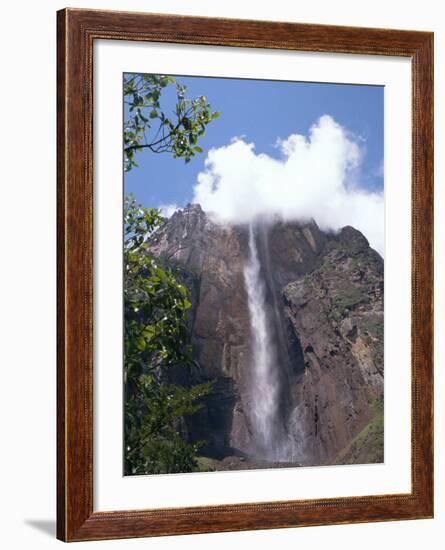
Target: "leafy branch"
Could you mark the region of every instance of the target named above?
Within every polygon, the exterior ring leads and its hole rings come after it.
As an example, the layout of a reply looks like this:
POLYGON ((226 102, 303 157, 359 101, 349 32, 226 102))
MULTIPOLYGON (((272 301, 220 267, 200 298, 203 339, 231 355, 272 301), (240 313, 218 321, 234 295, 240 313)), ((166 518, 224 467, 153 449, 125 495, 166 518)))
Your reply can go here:
POLYGON ((220 115, 212 110, 204 95, 193 99, 187 99, 186 94, 186 86, 179 84, 174 77, 164 75, 144 74, 125 74, 124 79, 124 102, 126 106, 126 119, 124 123, 124 168, 126 172, 139 165, 135 162, 135 154, 147 149, 154 153, 171 153, 174 158, 183 158, 187 164, 196 153, 201 153, 202 149, 197 145, 200 138, 205 135, 206 126, 220 115), (176 100, 175 108, 169 117, 161 107, 161 93, 169 86, 175 86, 176 100))

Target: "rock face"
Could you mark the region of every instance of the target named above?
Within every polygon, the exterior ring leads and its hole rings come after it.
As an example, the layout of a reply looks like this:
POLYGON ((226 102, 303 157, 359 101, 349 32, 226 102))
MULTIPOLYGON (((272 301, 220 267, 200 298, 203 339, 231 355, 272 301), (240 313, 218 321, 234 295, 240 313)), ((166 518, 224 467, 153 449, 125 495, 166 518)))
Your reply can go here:
MULTIPOLYGON (((383 260, 368 244, 364 236, 351 227, 345 227, 336 235, 322 232, 314 221, 303 223, 262 222, 256 228, 255 241, 263 280, 270 335, 275 344, 278 391, 276 395, 279 418, 289 443, 289 453, 282 462, 305 465, 332 464, 341 456, 358 457, 360 462, 383 460, 382 452, 346 451, 352 442, 357 447, 361 439, 357 437, 375 418, 375 404, 383 395, 383 260)), ((244 271, 249 258, 249 229, 246 225, 224 226, 214 223, 198 205, 191 205, 176 213, 150 238, 150 252, 175 269, 188 291, 192 306, 189 317, 192 347, 201 369, 193 381, 215 379, 214 390, 201 412, 187 422, 187 435, 192 440, 206 440, 205 455, 219 459, 235 455, 255 459, 255 430, 251 419, 256 392, 252 384, 252 348, 253 342, 244 271)), ((383 430, 373 436, 383 450, 383 430)))

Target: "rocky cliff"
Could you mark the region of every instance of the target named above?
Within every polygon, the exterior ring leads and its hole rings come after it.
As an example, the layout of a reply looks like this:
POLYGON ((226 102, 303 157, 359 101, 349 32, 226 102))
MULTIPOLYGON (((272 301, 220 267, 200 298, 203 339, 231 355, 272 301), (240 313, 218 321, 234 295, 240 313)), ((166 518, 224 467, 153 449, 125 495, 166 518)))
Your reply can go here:
POLYGON ((320 230, 314 221, 308 223, 258 222, 253 237, 267 320, 267 332, 274 349, 268 358, 274 381, 274 429, 285 443, 286 451, 274 459, 266 455, 258 442, 253 412, 258 399, 253 357, 258 342, 252 335, 252 311, 246 287, 246 267, 252 254, 248 225, 225 226, 214 223, 198 205, 191 205, 176 213, 150 238, 150 252, 174 269, 188 290, 192 306, 189 317, 191 341, 200 369, 194 379, 215 379, 214 393, 205 401, 205 407, 187 424, 186 437, 192 440, 204 439, 207 443, 203 451, 217 468, 232 468, 261 466, 275 462, 306 465, 360 462, 379 462, 383 460, 382 398, 383 394, 383 260, 369 245, 364 236, 352 227, 345 227, 337 234, 328 234, 320 230), (372 441, 367 436, 371 429, 372 441))

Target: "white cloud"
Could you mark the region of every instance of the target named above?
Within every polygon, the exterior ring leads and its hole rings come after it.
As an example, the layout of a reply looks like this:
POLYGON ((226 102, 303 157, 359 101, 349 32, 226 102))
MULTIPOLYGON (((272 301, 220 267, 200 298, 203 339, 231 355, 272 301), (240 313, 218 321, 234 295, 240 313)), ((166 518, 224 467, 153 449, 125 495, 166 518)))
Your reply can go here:
POLYGON ((276 159, 264 154, 256 154, 253 145, 238 137, 225 147, 210 150, 205 163, 206 169, 199 174, 194 190, 193 202, 198 203, 218 221, 226 223, 248 222, 258 217, 278 215, 287 221, 315 219, 321 229, 335 231, 346 225, 350 225, 361 231, 367 238, 372 246, 383 255, 384 249, 384 203, 383 192, 371 193, 360 187, 359 178, 362 155, 359 145, 361 139, 352 135, 329 116, 324 114, 311 128, 308 136, 293 134, 287 138, 278 140, 277 144, 283 155, 283 159, 276 159))
POLYGON ((161 212, 161 215, 166 218, 170 218, 179 208, 176 204, 163 204, 158 207, 161 212))

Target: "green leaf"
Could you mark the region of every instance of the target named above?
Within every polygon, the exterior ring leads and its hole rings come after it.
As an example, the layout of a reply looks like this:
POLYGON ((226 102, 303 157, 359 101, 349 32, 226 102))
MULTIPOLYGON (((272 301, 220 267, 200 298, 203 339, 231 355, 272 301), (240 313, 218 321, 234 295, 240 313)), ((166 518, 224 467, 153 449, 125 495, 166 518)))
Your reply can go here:
POLYGON ((139 337, 135 339, 134 344, 137 350, 140 351, 144 351, 146 347, 146 343, 145 339, 141 336, 139 336, 139 337))

